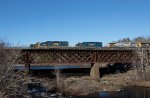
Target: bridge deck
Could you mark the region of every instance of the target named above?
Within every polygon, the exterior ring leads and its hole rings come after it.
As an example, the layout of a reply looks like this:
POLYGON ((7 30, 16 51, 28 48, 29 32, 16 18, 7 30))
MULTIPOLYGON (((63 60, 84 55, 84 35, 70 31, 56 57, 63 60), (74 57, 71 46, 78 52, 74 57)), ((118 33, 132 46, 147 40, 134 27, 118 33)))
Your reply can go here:
MULTIPOLYGON (((90 47, 92 48, 88 47, 79 47, 81 48, 77 47, 61 47, 55 48, 57 47, 54 47, 50 48, 21 48, 19 49, 26 50, 135 50, 140 48, 136 48, 132 47, 134 48, 125 47, 127 48, 123 47, 117 47, 111 48, 107 47, 95 48, 90 47)), ((148 49, 146 48, 141 48, 144 49, 148 49)))

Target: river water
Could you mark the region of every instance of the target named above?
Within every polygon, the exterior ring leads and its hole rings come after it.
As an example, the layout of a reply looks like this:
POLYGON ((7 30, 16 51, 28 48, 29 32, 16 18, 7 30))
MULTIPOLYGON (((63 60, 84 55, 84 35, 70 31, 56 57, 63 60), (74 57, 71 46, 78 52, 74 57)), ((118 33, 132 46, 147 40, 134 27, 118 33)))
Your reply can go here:
POLYGON ((128 87, 124 88, 124 90, 113 92, 107 92, 105 91, 93 94, 92 94, 85 96, 73 96, 65 97, 67 96, 62 97, 61 94, 56 94, 47 92, 44 88, 35 86, 31 86, 33 87, 29 87, 30 93, 33 98, 150 98, 150 88, 142 87, 135 87, 137 86, 128 87))
MULTIPOLYGON (((80 98, 149 98, 150 98, 150 88, 140 87, 127 87, 123 90, 114 92, 102 92, 94 94, 93 94, 86 96, 81 97, 81 95, 80 98)), ((79 98, 79 97, 72 97, 75 98, 79 98)))

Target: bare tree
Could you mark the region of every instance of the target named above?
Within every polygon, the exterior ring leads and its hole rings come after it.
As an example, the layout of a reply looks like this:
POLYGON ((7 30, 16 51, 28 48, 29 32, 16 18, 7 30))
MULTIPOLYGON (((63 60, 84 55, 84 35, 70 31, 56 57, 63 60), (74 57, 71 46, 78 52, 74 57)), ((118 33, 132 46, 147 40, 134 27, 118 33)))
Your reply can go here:
POLYGON ((128 37, 129 38, 124 38, 120 39, 117 41, 115 42, 121 42, 119 43, 128 42, 137 42, 150 43, 150 36, 146 37, 140 36, 133 39, 131 39, 128 37))
POLYGON ((23 84, 25 80, 23 75, 18 71, 15 71, 15 65, 14 67, 17 58, 19 57, 19 52, 21 51, 18 51, 11 49, 8 48, 8 44, 3 41, 0 41, 0 98, 7 98, 16 97, 14 98, 19 97, 28 97, 26 86, 23 84))
POLYGON ((147 38, 143 37, 139 36, 141 37, 134 38, 133 41, 136 42, 147 42, 147 38))
POLYGON ((140 79, 141 80, 150 80, 150 72, 149 57, 150 49, 148 48, 139 48, 138 50, 137 48, 136 54, 134 66, 136 80, 140 79))
POLYGON ((124 38, 117 41, 117 42, 121 43, 124 42, 131 42, 131 39, 129 38, 124 38))

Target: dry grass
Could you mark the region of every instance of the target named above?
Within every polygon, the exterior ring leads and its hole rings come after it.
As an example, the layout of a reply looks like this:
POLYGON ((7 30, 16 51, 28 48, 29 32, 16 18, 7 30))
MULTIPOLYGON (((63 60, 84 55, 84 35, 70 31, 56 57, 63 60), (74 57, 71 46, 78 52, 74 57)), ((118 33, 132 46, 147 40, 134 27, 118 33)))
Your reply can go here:
POLYGON ((150 81, 134 81, 136 82, 131 82, 130 85, 136 86, 149 87, 150 87, 150 81))
POLYGON ((63 94, 66 95, 87 95, 98 91, 98 83, 97 82, 92 80, 88 77, 83 77, 79 78, 66 78, 64 81, 64 88, 66 89, 63 90, 63 94))
POLYGON ((95 92, 98 91, 98 87, 96 83, 95 85, 96 81, 95 83, 94 81, 89 78, 91 77, 72 78, 74 77, 69 78, 65 77, 62 76, 60 70, 55 70, 54 75, 55 73, 56 79, 55 86, 57 87, 54 87, 54 82, 52 82, 52 81, 48 83, 49 85, 50 90, 51 89, 54 89, 56 88, 57 91, 57 92, 61 93, 62 96, 78 95, 87 95, 95 92), (53 88, 52 87, 51 85, 50 87, 50 84, 53 84, 53 88))

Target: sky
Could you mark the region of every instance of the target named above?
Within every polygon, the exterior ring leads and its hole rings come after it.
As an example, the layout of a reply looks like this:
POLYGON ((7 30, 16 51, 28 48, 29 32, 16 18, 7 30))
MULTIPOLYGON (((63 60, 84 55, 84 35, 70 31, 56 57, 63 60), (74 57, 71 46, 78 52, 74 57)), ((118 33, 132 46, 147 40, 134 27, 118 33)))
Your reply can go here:
POLYGON ((87 41, 102 42, 105 44, 123 38, 129 37, 132 39, 139 36, 150 36, 150 0, 0 0, 0 38, 6 40, 14 45, 22 45, 27 46, 32 43, 48 41, 68 41, 70 44, 72 46, 79 42, 87 41))

